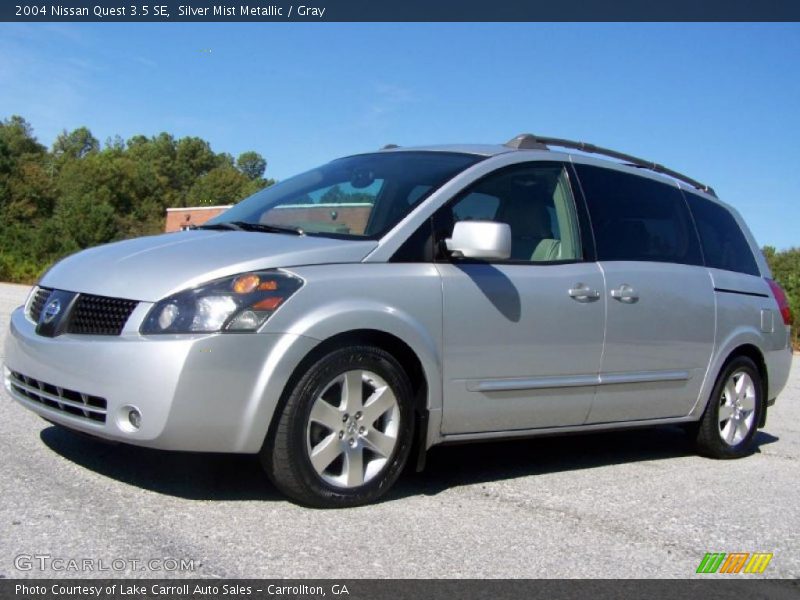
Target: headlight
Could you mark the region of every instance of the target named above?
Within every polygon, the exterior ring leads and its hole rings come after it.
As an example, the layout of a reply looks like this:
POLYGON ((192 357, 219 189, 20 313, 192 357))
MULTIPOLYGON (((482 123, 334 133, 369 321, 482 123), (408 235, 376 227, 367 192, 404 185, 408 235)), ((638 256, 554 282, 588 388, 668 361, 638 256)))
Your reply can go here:
POLYGON ((303 280, 293 275, 279 271, 264 271, 244 274, 217 280, 173 295, 155 304, 146 317, 140 330, 142 334, 165 334, 202 332, 207 333, 223 331, 232 332, 251 332, 256 330, 293 294, 303 285, 303 280))

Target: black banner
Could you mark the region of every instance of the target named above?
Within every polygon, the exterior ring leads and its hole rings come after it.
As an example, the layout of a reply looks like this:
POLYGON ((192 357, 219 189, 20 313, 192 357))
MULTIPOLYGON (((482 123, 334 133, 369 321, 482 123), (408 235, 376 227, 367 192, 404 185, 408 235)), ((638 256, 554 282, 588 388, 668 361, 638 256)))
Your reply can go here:
POLYGON ((162 600, 193 599, 282 600, 291 599, 315 600, 323 598, 330 600, 490 600, 554 600, 589 597, 593 600, 620 600, 645 598, 649 600, 702 598, 706 600, 728 600, 736 598, 780 600, 800 598, 800 583, 795 580, 763 580, 734 576, 726 579, 690 580, 371 580, 95 580, 0 580, 0 598, 13 598, 23 600, 92 600, 157 598, 162 600))
POLYGON ((583 0, 577 3, 549 0, 494 0, 490 2, 474 0, 401 0, 390 2, 375 0, 287 0, 156 0, 152 2, 137 0, 77 0, 13 1, 0 3, 0 21, 37 22, 168 22, 172 21, 261 22, 422 22, 615 21, 800 21, 800 2, 792 0, 673 0, 658 2, 648 2, 641 0, 583 0))

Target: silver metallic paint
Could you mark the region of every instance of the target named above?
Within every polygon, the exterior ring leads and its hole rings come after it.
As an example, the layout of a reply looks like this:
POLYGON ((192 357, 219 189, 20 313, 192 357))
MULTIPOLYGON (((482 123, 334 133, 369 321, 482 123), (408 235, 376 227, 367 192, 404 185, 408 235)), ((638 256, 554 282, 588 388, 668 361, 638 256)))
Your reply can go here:
POLYGON ((91 248, 65 258, 44 275, 41 286, 57 289, 154 302, 179 291, 219 278, 254 270, 311 264, 360 262, 378 243, 373 241, 348 241, 311 236, 271 235, 256 232, 195 230, 138 238, 91 248))
POLYGON ((608 294, 603 355, 601 373, 627 375, 657 371, 686 371, 691 375, 683 380, 661 381, 647 381, 597 389, 587 423, 653 418, 679 417, 686 414, 694 403, 713 349, 714 335, 714 294, 710 278, 705 268, 672 264, 618 261, 600 263, 605 275, 608 294), (637 290, 638 298, 634 303, 611 297, 612 291, 628 284, 637 290))
MULTIPOLYGON (((786 384, 791 360, 788 331, 778 318, 771 333, 762 331, 760 313, 778 309, 763 278, 709 269, 654 264, 497 265, 489 296, 478 288, 475 274, 451 264, 393 264, 387 262, 408 236, 450 198, 482 176, 506 165, 541 160, 594 164, 689 188, 660 175, 582 155, 540 151, 512 151, 502 146, 451 146, 426 149, 473 152, 487 157, 443 185, 379 241, 349 241, 242 232, 195 231, 136 239, 91 249, 63 260, 43 277, 42 286, 141 300, 119 338, 65 335, 54 339, 34 335, 34 326, 19 308, 13 315, 4 358, 9 367, 44 381, 108 398, 110 415, 125 404, 139 406, 143 413, 141 430, 126 433, 110 422, 102 426, 39 406, 12 393, 19 402, 52 420, 100 436, 158 448, 253 453, 259 449, 287 381, 299 363, 321 341, 353 330, 368 329, 389 333, 406 343, 418 356, 427 382, 429 419, 427 447, 441 442, 684 422, 701 416, 716 378, 731 351, 747 343, 763 353, 769 378, 768 399, 774 398, 786 384), (142 337, 137 330, 153 302, 192 285, 245 271, 279 267, 289 268, 307 282, 257 333, 142 337), (639 292, 638 303, 621 303, 609 293, 626 282, 639 292), (569 291, 582 281, 601 293, 597 299, 569 297, 569 291), (508 305, 492 303, 491 294, 513 298, 515 290, 520 299, 517 323, 508 305), (713 286, 763 293, 766 297, 713 293, 713 286), (683 307, 680 311, 667 310, 673 302, 683 307)), ((734 210, 764 276, 771 275, 750 231, 734 210)))
POLYGON ((6 388, 10 395, 27 407, 48 419, 97 436, 150 447, 177 450, 231 452, 257 452, 263 441, 272 412, 277 404, 280 393, 295 365, 319 342, 291 334, 142 336, 137 333, 115 337, 63 335, 57 338, 45 338, 35 334, 35 326, 23 315, 21 307, 12 314, 5 359, 6 366, 36 379, 107 399, 109 416, 105 424, 87 421, 35 403, 6 388), (127 405, 137 406, 142 414, 141 429, 134 431, 121 430, 114 418, 118 410, 127 405))
POLYGON ((584 303, 570 297, 569 290, 581 284, 600 290, 604 289, 603 275, 595 262, 555 265, 515 264, 463 264, 436 264, 442 279, 444 324, 444 400, 443 433, 447 434, 579 424, 583 423, 591 407, 595 387, 532 388, 479 391, 469 391, 470 382, 475 380, 552 377, 580 377, 599 373, 603 346, 605 297, 584 303))

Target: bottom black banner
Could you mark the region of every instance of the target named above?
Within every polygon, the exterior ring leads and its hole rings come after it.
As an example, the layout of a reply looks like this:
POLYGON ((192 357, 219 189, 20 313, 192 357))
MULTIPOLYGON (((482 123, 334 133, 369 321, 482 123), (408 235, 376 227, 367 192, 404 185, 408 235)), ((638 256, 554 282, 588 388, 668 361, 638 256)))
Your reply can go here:
POLYGON ((454 600, 557 599, 588 598, 593 600, 618 599, 672 599, 701 598, 705 600, 722 599, 800 599, 800 582, 796 580, 728 579, 715 578, 705 580, 411 580, 257 580, 253 579, 229 580, 188 579, 184 580, 106 580, 98 579, 0 580, 0 598, 51 600, 129 599, 134 600, 149 598, 166 600, 234 598, 238 600, 338 599, 349 600, 420 600, 429 599, 454 600))

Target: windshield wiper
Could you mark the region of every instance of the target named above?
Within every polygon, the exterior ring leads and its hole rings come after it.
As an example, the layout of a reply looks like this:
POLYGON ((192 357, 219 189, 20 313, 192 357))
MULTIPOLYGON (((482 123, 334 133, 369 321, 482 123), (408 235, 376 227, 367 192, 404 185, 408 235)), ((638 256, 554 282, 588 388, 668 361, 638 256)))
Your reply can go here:
POLYGON ((306 235, 305 231, 299 227, 258 223, 253 223, 242 221, 235 221, 230 223, 245 231, 254 231, 272 233, 281 233, 292 234, 300 236, 306 235))
POLYGON ((280 233, 291 234, 301 236, 306 235, 305 231, 299 227, 277 225, 257 223, 252 223, 244 221, 236 221, 232 222, 227 222, 210 224, 206 224, 198 226, 190 226, 189 229, 196 230, 200 229, 213 230, 257 231, 257 232, 280 233))
POLYGON ((227 222, 223 223, 207 224, 197 226, 193 225, 189 226, 189 229, 194 230, 234 230, 241 231, 244 229, 237 223, 228 223, 227 222))

